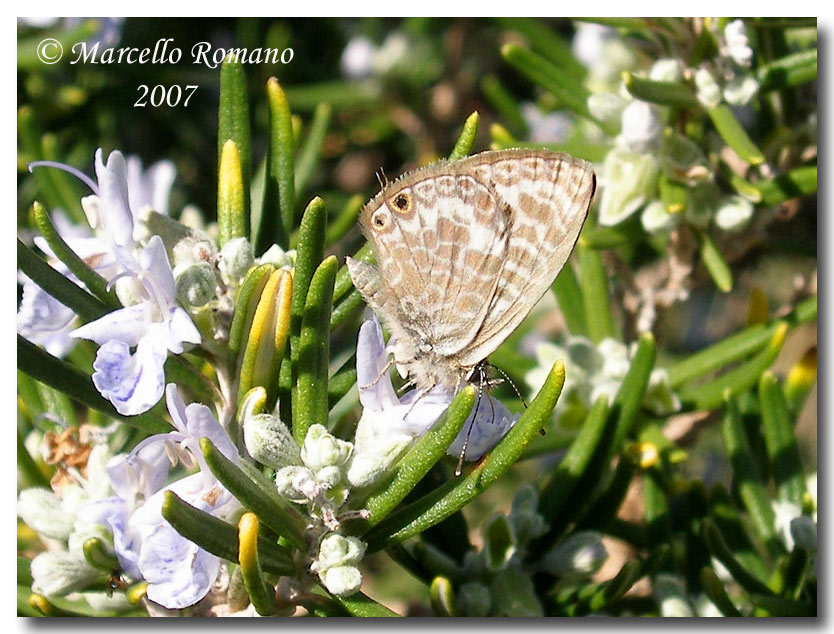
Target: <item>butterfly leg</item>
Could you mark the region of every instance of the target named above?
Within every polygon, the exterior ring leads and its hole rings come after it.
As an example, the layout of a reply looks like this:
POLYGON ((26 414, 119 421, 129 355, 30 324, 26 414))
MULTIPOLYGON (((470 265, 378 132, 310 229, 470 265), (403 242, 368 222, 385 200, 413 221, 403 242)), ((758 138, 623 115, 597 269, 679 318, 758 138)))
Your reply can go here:
MULTIPOLYGON (((463 464, 465 460, 465 455, 469 440, 475 421, 476 421, 483 393, 484 380, 484 370, 483 366, 478 366, 479 378, 479 387, 475 406, 473 412, 472 419, 468 427, 455 472, 456 477, 460 476, 462 472, 463 464)), ((493 411, 493 419, 494 417, 494 409, 493 411)))
POLYGON ((371 382, 365 385, 359 386, 359 389, 367 389, 377 384, 386 374, 395 361, 393 359, 389 359, 376 378, 371 382))

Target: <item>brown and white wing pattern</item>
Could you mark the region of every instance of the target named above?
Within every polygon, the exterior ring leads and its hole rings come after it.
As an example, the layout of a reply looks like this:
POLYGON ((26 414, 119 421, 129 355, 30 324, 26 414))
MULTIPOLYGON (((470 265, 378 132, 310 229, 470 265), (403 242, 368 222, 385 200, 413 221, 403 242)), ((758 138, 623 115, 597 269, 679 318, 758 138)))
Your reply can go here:
POLYGON ((506 254, 509 222, 489 188, 470 175, 451 169, 451 164, 442 164, 418 171, 389 185, 363 211, 360 222, 366 235, 375 245, 381 279, 394 299, 389 305, 397 307, 396 321, 414 340, 421 352, 448 358, 464 349, 472 342, 488 313, 489 299, 494 293, 506 254))
POLYGON ((488 316, 471 344, 459 359, 463 365, 474 365, 494 351, 516 328, 551 285, 571 254, 583 225, 595 191, 595 177, 589 163, 563 154, 515 149, 498 154, 484 153, 472 158, 471 172, 478 181, 490 183, 499 204, 510 213, 510 229, 506 256, 488 310, 488 316))

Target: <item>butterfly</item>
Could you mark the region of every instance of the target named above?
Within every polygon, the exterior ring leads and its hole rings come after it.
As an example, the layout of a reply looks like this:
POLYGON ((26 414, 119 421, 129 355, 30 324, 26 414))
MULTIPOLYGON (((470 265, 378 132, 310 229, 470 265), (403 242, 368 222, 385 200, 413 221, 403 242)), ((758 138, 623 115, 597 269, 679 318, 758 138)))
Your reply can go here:
POLYGON ((377 265, 349 258, 346 263, 354 286, 392 334, 389 344, 397 370, 424 394, 439 385, 456 392, 487 356, 496 350, 525 318, 553 282, 572 253, 595 193, 596 179, 590 163, 564 154, 528 148, 483 152, 458 161, 444 161, 407 173, 389 184, 363 207, 359 220, 363 233, 374 249, 377 265))

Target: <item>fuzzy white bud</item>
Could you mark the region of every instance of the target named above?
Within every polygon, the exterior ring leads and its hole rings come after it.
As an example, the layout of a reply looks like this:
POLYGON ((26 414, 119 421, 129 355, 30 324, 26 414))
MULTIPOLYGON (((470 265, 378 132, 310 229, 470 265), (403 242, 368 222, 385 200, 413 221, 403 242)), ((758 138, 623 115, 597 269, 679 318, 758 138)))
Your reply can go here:
POLYGON ((254 459, 267 466, 277 470, 287 466, 300 465, 301 461, 300 449, 285 424, 276 417, 269 414, 258 414, 245 419, 243 426, 244 440, 247 450, 254 459))
POLYGON ((251 243, 244 237, 239 237, 229 241, 221 248, 219 264, 220 269, 224 276, 229 280, 238 280, 244 277, 249 269, 254 264, 254 252, 251 243))
POLYGON ((360 589, 362 581, 362 576, 360 571, 355 566, 337 566, 339 567, 330 568, 320 573, 320 579, 330 593, 337 596, 348 596, 354 594, 360 589))
POLYGON ((83 555, 68 552, 46 552, 38 555, 31 561, 31 572, 33 579, 32 590, 45 596, 62 596, 74 591, 81 590, 101 576, 101 572, 88 565, 83 555))
POLYGON ((62 540, 67 539, 72 532, 75 519, 74 514, 61 512, 61 501, 55 493, 41 488, 31 488, 21 491, 18 503, 18 514, 28 526, 37 532, 47 537, 62 540))
POLYGON ((208 262, 177 265, 173 271, 176 287, 176 296, 185 306, 200 307, 208 303, 215 295, 217 283, 213 265, 208 262))
POLYGON ((338 439, 327 431, 325 427, 319 424, 310 426, 301 450, 301 458, 305 465, 315 473, 326 467, 334 466, 340 467, 348 461, 353 449, 352 443, 338 439))

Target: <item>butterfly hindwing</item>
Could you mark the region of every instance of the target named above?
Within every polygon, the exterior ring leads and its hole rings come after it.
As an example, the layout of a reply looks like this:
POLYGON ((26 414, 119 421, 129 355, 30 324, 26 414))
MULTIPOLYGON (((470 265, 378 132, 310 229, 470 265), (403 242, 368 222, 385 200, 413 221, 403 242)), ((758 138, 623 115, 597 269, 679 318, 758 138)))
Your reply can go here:
POLYGON ((511 210, 511 225, 507 252, 495 293, 491 300, 488 317, 471 347, 460 357, 463 364, 474 365, 494 351, 525 318, 553 282, 571 254, 583 225, 595 190, 595 178, 589 163, 561 154, 520 150, 500 160, 473 166, 473 170, 479 179, 488 179, 499 200, 511 210))

